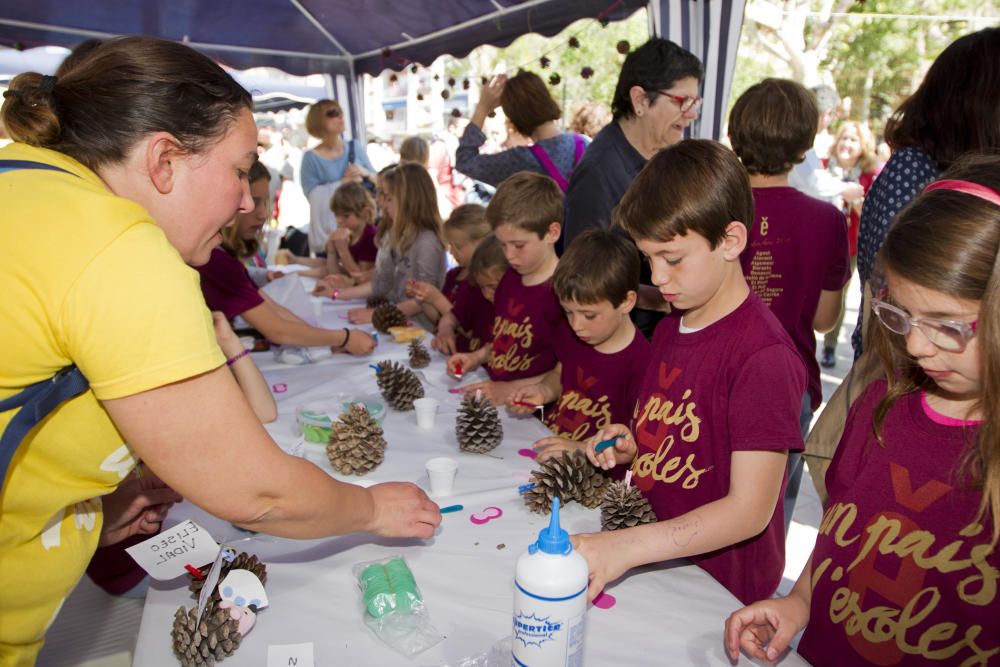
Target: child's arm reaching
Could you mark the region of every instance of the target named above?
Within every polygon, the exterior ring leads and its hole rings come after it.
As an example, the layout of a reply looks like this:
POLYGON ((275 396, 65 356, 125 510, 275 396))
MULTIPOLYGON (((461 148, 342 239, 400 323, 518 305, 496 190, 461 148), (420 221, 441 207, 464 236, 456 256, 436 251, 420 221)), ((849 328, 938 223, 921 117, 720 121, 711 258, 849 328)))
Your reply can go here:
POLYGON ((562 392, 561 379, 561 364, 557 364, 555 368, 540 377, 536 383, 523 386, 510 394, 506 402, 509 410, 514 413, 525 414, 533 412, 538 408, 532 406, 539 406, 548 404, 558 400, 562 392))
POLYGON ((431 343, 432 349, 438 350, 444 354, 453 355, 457 352, 457 341, 455 331, 459 323, 453 312, 449 312, 444 314, 438 323, 437 334, 431 343))
POLYGON ((446 314, 452 311, 453 306, 440 290, 430 283, 423 281, 410 279, 406 284, 406 293, 421 304, 431 320, 437 322, 446 314), (428 307, 433 312, 433 316, 428 311, 428 307))
POLYGON ((227 364, 254 413, 263 424, 276 420, 277 412, 275 400, 264 378, 248 354, 242 354, 246 351, 232 329, 224 314, 213 310, 212 315, 216 338, 223 353, 227 358, 227 364))
POLYGON ((812 556, 811 555, 792 590, 786 597, 762 600, 732 613, 725 623, 724 641, 728 652, 733 661, 739 660, 740 647, 752 658, 774 662, 782 655, 798 632, 805 628, 809 620, 811 601, 812 556))
MULTIPOLYGON (((729 546, 758 535, 767 528, 777 503, 787 458, 786 451, 734 451, 731 456, 730 488, 726 496, 670 520, 612 532, 573 535, 574 545, 587 560, 591 578, 588 594, 591 599, 601 592, 607 583, 616 579, 632 568, 650 563, 702 554, 729 546)), ((626 446, 634 452, 635 444, 630 438, 618 441, 615 447, 604 450, 601 455, 614 451, 614 459, 620 463, 623 457, 619 447, 626 446)), ((592 455, 593 443, 588 443, 588 456, 592 455)))
MULTIPOLYGON (((834 291, 822 289, 813 322, 813 329, 819 333, 826 333, 832 330, 836 323, 840 314, 842 299, 842 293, 839 289, 834 291)), ((849 289, 846 285, 844 289, 849 289)))

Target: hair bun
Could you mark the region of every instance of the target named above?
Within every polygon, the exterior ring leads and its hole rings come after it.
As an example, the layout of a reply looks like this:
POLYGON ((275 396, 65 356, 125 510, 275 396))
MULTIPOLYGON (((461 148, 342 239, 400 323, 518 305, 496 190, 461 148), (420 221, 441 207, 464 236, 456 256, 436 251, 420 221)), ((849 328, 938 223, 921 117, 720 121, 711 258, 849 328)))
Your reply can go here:
POLYGON ((41 75, 35 72, 28 72, 17 75, 10 83, 9 89, 3 93, 4 101, 2 109, 3 122, 10 137, 19 142, 34 146, 49 147, 53 145, 59 140, 61 133, 60 121, 53 108, 53 94, 56 77, 41 75))

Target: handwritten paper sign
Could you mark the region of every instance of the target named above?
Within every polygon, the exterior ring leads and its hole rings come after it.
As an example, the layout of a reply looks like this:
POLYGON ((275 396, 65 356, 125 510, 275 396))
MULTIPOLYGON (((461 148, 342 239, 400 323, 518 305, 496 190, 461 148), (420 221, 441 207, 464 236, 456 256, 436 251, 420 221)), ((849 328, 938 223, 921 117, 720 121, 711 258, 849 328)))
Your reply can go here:
POLYGON ((309 643, 282 645, 272 645, 268 647, 267 667, 314 667, 314 660, 313 643, 309 643))
POLYGON ((200 567, 215 560, 220 548, 208 532, 189 519, 145 541, 126 549, 127 553, 155 580, 170 580, 186 573, 185 565, 200 567))

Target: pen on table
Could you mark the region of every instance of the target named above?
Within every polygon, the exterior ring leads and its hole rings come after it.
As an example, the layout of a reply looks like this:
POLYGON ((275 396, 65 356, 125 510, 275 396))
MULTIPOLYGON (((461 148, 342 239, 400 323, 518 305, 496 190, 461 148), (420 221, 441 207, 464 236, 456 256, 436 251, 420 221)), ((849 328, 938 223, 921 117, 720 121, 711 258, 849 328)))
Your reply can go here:
POLYGON ((595 453, 599 453, 604 450, 611 447, 615 444, 617 440, 625 437, 620 435, 600 442, 595 446, 595 453))
POLYGON ((539 410, 544 406, 524 401, 516 400, 511 403, 519 406, 531 408, 533 410, 539 410))

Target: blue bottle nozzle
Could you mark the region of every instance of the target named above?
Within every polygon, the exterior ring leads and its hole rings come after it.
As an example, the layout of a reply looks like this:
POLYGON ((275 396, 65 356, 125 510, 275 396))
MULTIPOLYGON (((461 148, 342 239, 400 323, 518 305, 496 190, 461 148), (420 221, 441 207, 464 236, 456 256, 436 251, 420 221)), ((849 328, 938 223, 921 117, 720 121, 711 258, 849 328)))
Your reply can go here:
POLYGON ((558 497, 554 496, 549 526, 541 530, 538 535, 538 540, 529 549, 530 554, 537 550, 551 554, 567 555, 572 552, 572 545, 567 532, 560 525, 560 502, 558 497))

